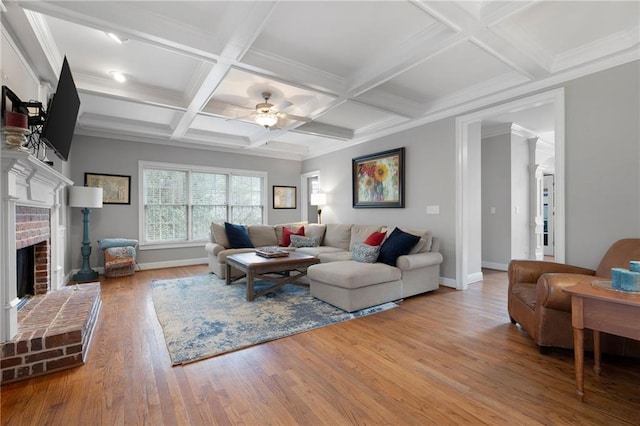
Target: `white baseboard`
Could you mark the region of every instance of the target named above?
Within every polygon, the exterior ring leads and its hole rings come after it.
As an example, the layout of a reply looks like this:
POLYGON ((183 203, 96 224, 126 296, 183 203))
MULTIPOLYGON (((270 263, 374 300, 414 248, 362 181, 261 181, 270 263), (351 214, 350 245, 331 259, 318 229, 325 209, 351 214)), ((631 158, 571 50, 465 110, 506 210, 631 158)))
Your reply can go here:
POLYGON ((208 264, 208 258, 204 257, 206 258, 189 259, 170 261, 153 262, 147 263, 138 264, 139 270, 147 270, 164 268, 186 266, 199 265, 204 264, 208 264))
POLYGON ((456 281, 455 279, 440 277, 439 279, 440 285, 447 286, 445 287, 457 288, 456 281))
MULTIPOLYGON (((194 259, 188 259, 172 261, 151 262, 145 263, 141 263, 137 264, 136 270, 149 270, 173 267, 190 266, 195 265, 208 264, 208 258, 198 258, 194 259)), ((66 284, 70 281, 72 276, 76 274, 80 269, 73 269, 65 278, 66 284)), ((104 275, 104 267, 93 267, 92 269, 99 273, 100 275, 104 275)))
POLYGON ((483 261, 482 263, 482 267, 485 268, 495 270, 503 271, 507 271, 508 269, 508 264, 497 263, 493 262, 487 262, 483 261))
POLYGON ((476 273, 475 273, 467 275, 467 283, 469 284, 481 281, 483 280, 483 274, 482 272, 478 272, 476 273))

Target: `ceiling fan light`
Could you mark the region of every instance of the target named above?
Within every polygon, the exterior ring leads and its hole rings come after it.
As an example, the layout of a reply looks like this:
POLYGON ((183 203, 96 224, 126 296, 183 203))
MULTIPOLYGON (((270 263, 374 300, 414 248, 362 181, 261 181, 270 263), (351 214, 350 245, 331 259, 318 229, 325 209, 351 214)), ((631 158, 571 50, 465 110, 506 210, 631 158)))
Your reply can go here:
POLYGON ((278 118, 276 114, 270 111, 264 112, 265 111, 260 111, 256 113, 255 122, 267 128, 277 124, 278 118))

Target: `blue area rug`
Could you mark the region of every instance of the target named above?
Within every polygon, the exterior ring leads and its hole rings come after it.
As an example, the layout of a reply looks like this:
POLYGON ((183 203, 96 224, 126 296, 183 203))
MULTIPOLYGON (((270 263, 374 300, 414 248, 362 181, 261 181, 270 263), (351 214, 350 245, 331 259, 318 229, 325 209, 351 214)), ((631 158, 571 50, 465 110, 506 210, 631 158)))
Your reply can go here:
MULTIPOLYGON (((251 302, 246 301, 246 285, 243 279, 227 286, 224 281, 212 274, 176 279, 152 281, 152 297, 155 309, 164 334, 173 365, 184 364, 317 328, 397 307, 393 302, 351 313, 346 312, 311 296, 307 286, 286 285, 251 302)), ((255 283, 256 292, 262 287, 271 284, 255 283)))

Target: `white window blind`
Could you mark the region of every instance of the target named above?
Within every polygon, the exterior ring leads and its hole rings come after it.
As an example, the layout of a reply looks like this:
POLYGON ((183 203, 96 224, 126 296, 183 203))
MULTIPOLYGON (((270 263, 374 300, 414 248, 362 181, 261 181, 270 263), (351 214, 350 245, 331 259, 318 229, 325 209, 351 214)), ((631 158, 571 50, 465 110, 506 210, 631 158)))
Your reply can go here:
POLYGON ((221 223, 226 221, 248 225, 265 223, 266 174, 259 172, 223 170, 206 170, 183 166, 141 162, 142 200, 141 244, 147 244, 192 242, 208 240, 210 235, 210 226, 212 222, 221 223))

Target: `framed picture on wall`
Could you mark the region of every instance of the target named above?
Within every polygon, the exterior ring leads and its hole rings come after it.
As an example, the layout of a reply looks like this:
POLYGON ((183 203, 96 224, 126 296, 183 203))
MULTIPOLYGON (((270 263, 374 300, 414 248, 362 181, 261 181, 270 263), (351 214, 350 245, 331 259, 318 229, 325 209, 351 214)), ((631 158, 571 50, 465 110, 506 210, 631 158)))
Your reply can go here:
POLYGON ((131 203, 130 197, 131 187, 131 177, 123 175, 84 173, 84 182, 85 186, 94 187, 99 187, 103 189, 103 204, 115 204, 130 205, 131 203))
POLYGON ((404 208, 405 204, 404 192, 405 188, 404 180, 405 174, 404 165, 405 147, 358 157, 352 159, 353 208, 404 208))
POLYGON ((296 209, 296 186, 279 186, 273 185, 273 209, 296 209))

